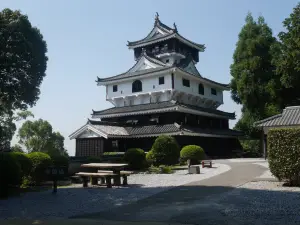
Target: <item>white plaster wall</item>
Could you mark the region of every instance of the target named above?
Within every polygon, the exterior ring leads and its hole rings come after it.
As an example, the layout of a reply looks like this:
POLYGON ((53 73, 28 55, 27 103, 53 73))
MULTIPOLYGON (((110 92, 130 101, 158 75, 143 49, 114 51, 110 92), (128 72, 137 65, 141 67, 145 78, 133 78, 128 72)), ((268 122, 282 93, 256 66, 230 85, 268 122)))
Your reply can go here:
POLYGON ((187 87, 183 86, 182 81, 183 76, 179 74, 176 74, 174 77, 174 89, 180 91, 186 92, 186 93, 198 96, 203 96, 208 99, 210 99, 223 103, 223 91, 216 88, 215 88, 217 92, 217 95, 212 95, 211 92, 211 86, 209 86, 206 84, 202 83, 204 87, 204 95, 200 95, 198 92, 198 89, 199 81, 189 78, 191 77, 186 77, 184 78, 190 80, 190 87, 187 87))
POLYGON ((128 96, 137 94, 146 93, 164 90, 173 88, 172 87, 172 81, 171 74, 167 74, 163 75, 159 75, 159 76, 143 78, 139 79, 142 83, 142 92, 132 93, 132 84, 134 80, 117 83, 113 84, 107 85, 107 99, 110 99, 116 97, 124 96, 128 96), (164 76, 165 83, 161 85, 159 85, 159 77, 162 77, 160 76, 164 76), (117 92, 113 92, 113 85, 118 85, 118 90, 117 92))
POLYGON ((113 100, 115 106, 118 107, 128 106, 132 105, 145 104, 158 102, 169 101, 171 100, 171 93, 167 92, 163 93, 159 93, 159 94, 154 96, 148 95, 141 95, 133 97, 124 98, 120 98, 113 100))

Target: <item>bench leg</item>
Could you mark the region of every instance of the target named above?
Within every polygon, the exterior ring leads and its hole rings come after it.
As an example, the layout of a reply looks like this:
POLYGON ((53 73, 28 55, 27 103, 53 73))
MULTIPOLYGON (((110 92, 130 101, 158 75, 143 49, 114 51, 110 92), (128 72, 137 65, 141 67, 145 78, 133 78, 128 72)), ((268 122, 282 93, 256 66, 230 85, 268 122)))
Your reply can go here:
POLYGON ((120 176, 116 176, 112 179, 114 180, 114 185, 119 186, 121 185, 121 177, 120 176))
POLYGON ((111 179, 111 177, 106 177, 106 180, 107 188, 112 188, 111 179))
POLYGON ((86 177, 81 178, 83 179, 83 186, 84 188, 88 187, 88 178, 86 177))
POLYGON ((94 177, 91 177, 91 184, 93 185, 97 185, 98 183, 98 178, 94 177))
POLYGON ((123 185, 128 185, 127 178, 127 176, 125 175, 123 175, 123 185))
POLYGON ((101 177, 100 179, 100 183, 103 184, 105 184, 105 178, 101 177))

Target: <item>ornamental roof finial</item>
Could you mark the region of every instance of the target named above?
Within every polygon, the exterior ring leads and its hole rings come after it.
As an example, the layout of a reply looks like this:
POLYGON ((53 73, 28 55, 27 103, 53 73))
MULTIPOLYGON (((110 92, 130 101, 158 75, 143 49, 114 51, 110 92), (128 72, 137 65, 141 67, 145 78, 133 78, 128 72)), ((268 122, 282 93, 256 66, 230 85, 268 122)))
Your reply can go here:
POLYGON ((159 16, 158 12, 156 12, 155 21, 156 24, 159 20, 159 16))
POLYGON ((174 31, 177 32, 177 27, 175 23, 176 22, 173 23, 174 31))

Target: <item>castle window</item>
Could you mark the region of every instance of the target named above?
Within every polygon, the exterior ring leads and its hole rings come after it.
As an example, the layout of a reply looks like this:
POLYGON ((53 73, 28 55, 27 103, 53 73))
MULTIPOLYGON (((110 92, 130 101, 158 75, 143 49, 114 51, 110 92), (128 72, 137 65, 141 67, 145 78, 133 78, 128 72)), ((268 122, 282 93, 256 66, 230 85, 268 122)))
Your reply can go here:
POLYGON ((203 84, 200 83, 198 87, 198 93, 202 95, 204 95, 204 88, 203 84))
POLYGON ((217 93, 216 89, 212 88, 211 89, 211 94, 213 95, 217 95, 217 93))
POLYGON ((118 90, 118 86, 117 85, 113 85, 113 92, 117 92, 118 90))
POLYGON ((133 82, 132 85, 132 92, 138 92, 142 91, 142 82, 139 80, 137 80, 133 82))
POLYGON ((182 79, 182 82, 183 86, 190 87, 190 81, 186 79, 182 79))
POLYGON ((159 85, 161 85, 165 83, 164 81, 164 77, 159 77, 159 85))

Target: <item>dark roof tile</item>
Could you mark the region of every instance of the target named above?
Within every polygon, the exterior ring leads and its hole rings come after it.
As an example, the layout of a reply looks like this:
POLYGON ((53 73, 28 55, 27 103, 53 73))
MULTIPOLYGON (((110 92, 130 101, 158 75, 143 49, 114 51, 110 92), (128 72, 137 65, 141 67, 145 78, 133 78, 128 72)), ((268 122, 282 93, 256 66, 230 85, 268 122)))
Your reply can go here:
POLYGON ((300 125, 300 106, 292 106, 290 107, 286 107, 281 114, 275 115, 271 117, 267 118, 263 120, 258 121, 253 125, 257 126, 262 127, 283 126, 289 126, 300 125))
POLYGON ((163 102, 153 103, 129 106, 121 107, 115 107, 100 111, 93 111, 93 116, 102 116, 112 114, 123 114, 135 112, 140 112, 150 110, 158 110, 163 109, 161 110, 166 110, 173 107, 179 106, 185 108, 199 111, 209 113, 226 117, 233 119, 235 118, 235 114, 233 113, 224 112, 219 110, 206 108, 197 106, 179 103, 171 101, 167 101, 163 102))
POLYGON ((92 125, 93 127, 101 132, 106 134, 110 136, 119 137, 125 137, 149 135, 153 135, 153 136, 162 134, 175 133, 180 134, 180 132, 185 132, 191 134, 215 135, 223 135, 238 136, 242 136, 243 134, 242 132, 228 129, 204 129, 195 127, 185 126, 180 126, 175 123, 171 124, 167 124, 151 125, 143 126, 139 125, 133 126, 125 126, 97 125, 92 125))

